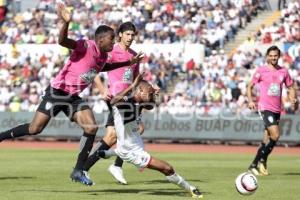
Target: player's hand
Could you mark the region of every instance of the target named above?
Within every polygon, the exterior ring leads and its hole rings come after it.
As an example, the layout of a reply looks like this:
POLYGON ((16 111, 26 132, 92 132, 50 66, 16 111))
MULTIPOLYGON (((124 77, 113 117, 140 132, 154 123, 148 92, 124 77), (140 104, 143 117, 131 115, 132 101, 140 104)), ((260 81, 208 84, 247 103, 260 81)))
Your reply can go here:
POLYGON ((248 105, 249 109, 254 110, 256 109, 255 103, 251 101, 251 102, 248 103, 248 105))
POLYGON ((133 65, 140 62, 142 59, 143 61, 144 56, 145 56, 143 52, 140 52, 130 60, 130 65, 133 65))
POLYGON ((135 87, 143 80, 145 73, 146 72, 143 72, 139 74, 135 79, 132 85, 134 86, 132 87, 135 87))
POLYGON ((139 132, 141 136, 143 134, 145 130, 145 126, 143 122, 140 122, 139 127, 139 132))
POLYGON ((65 23, 69 23, 71 20, 71 14, 70 12, 65 6, 62 2, 58 2, 57 5, 57 11, 59 18, 61 18, 65 23))
POLYGON ((112 99, 112 95, 108 93, 110 92, 106 91, 104 92, 106 93, 102 94, 103 100, 108 101, 110 101, 112 99))

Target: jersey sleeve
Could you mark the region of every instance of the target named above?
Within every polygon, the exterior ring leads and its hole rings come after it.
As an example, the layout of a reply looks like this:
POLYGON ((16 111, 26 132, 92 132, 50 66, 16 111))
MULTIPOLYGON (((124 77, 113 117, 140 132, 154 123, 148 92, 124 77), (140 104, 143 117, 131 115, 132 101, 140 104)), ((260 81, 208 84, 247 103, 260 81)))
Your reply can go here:
POLYGON ((261 78, 261 72, 260 74, 259 70, 256 70, 252 78, 251 83, 256 84, 260 82, 261 78))
POLYGON ((77 40, 76 43, 76 49, 75 47, 74 52, 82 53, 86 52, 87 45, 87 41, 83 39, 79 39, 81 40, 77 40))

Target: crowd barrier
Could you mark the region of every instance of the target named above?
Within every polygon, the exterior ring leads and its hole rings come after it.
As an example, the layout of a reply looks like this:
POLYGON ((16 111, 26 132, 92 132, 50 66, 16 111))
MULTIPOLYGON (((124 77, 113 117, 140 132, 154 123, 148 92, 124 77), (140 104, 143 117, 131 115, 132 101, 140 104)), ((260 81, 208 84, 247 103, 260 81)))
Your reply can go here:
MULTIPOLYGON (((264 126, 262 121, 258 115, 254 114, 245 116, 239 115, 220 115, 214 116, 191 114, 183 114, 173 115, 165 113, 156 114, 154 113, 145 113, 143 117, 143 121, 145 125, 145 132, 142 138, 149 139, 165 139, 178 141, 183 140, 207 141, 211 140, 226 141, 241 141, 248 142, 261 140, 264 130, 264 126)), ((69 121, 63 114, 60 114, 51 120, 45 130, 40 136, 46 137, 65 138, 78 138, 82 135, 82 131, 76 124, 69 121)), ((300 143, 300 116, 296 115, 286 115, 282 117, 280 126, 281 128, 281 142, 300 143)), ((0 116, 0 132, 11 128, 19 124, 30 122, 34 114, 29 112, 19 112, 15 113, 7 112, 3 112, 0 116)), ((103 136, 107 113, 95 115, 99 128, 97 136, 103 136)))

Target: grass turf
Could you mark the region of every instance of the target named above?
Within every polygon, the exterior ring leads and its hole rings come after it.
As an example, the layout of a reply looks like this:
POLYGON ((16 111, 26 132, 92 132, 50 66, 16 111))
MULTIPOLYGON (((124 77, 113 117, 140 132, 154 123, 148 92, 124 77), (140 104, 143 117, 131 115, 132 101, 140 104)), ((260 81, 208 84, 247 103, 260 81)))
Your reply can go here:
MULTIPOLYGON (((191 199, 190 195, 173 184, 167 182, 162 174, 148 169, 143 172, 139 172, 135 167, 127 163, 124 164, 124 170, 125 176, 129 184, 125 186, 117 184, 107 171, 108 166, 113 162, 113 159, 100 161, 91 169, 90 174, 96 185, 91 187, 84 186, 78 183, 72 183, 69 178, 69 175, 75 162, 77 152, 68 150, 32 150, 10 149, 0 149, 0 189, 1 193, 0 200, 80 200, 87 199, 91 200, 95 199, 100 200, 130 200, 134 199, 151 200, 162 200, 191 199)), ((258 177, 259 187, 255 194, 248 196, 242 196, 235 191, 234 181, 236 176, 247 168, 254 155, 248 154, 243 155, 239 154, 175 153, 153 153, 152 155, 156 157, 167 161, 172 164, 178 174, 186 178, 190 183, 199 187, 204 194, 204 199, 215 200, 237 200, 241 199, 254 200, 272 200, 281 199, 297 200, 300 189, 300 156, 284 156, 274 155, 270 157, 268 165, 271 175, 267 177, 258 177)))

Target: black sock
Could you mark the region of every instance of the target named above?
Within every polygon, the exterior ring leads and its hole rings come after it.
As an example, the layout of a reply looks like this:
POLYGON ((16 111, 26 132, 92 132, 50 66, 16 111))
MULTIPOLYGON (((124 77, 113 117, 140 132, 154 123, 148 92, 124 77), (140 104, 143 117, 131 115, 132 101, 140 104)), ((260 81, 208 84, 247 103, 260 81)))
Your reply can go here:
POLYGON ((82 170, 83 170, 84 163, 87 161, 89 154, 93 146, 93 142, 94 142, 95 135, 88 134, 84 133, 80 140, 80 150, 77 161, 75 168, 75 169, 82 170))
POLYGON ((262 162, 266 162, 269 155, 272 151, 277 142, 277 141, 274 140, 270 138, 269 141, 269 142, 265 147, 263 151, 263 154, 260 160, 262 162))
POLYGON ((110 146, 106 144, 104 140, 101 140, 101 141, 97 143, 95 148, 94 150, 88 158, 86 162, 84 163, 83 170, 85 171, 89 171, 90 168, 101 158, 99 154, 100 151, 106 150, 110 149, 110 146))
POLYGON ((0 142, 6 139, 10 139, 19 137, 24 136, 29 134, 29 123, 25 124, 23 124, 6 131, 0 133, 0 142))
POLYGON ((115 161, 114 165, 118 167, 122 167, 123 163, 123 161, 118 155, 115 161))
POLYGON ((265 149, 265 143, 261 143, 261 146, 260 146, 254 159, 249 167, 250 168, 256 168, 260 159, 262 158, 264 147, 265 149))

